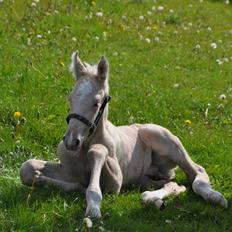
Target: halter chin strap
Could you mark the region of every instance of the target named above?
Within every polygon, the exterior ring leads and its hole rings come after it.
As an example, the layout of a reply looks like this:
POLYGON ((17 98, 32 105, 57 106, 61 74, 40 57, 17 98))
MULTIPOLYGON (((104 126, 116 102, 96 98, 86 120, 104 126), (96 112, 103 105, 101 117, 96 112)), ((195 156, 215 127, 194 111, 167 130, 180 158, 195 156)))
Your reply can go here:
POLYGON ((111 97, 109 96, 105 96, 102 104, 95 119, 93 123, 89 121, 89 120, 84 117, 80 115, 75 113, 71 114, 68 115, 66 119, 68 125, 70 120, 70 119, 74 118, 80 121, 89 127, 89 132, 88 137, 90 137, 94 132, 98 126, 100 120, 102 116, 107 103, 110 101, 111 97))

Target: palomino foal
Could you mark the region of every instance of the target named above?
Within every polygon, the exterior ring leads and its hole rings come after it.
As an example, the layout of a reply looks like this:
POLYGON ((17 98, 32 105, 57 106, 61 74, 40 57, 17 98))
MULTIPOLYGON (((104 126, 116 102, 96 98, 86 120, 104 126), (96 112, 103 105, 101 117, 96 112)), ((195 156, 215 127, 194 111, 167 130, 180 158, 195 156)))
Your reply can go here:
POLYGON ((82 63, 76 52, 72 56, 71 69, 76 79, 76 84, 70 95, 70 113, 67 118, 68 126, 64 139, 60 143, 58 147, 58 154, 60 159, 60 163, 56 163, 45 161, 32 159, 25 162, 22 166, 20 172, 21 179, 24 184, 31 186, 40 186, 48 184, 58 186, 67 191, 75 190, 82 191, 86 193, 87 204, 86 215, 93 217, 101 217, 100 206, 102 198, 102 191, 119 193, 122 186, 130 184, 138 184, 144 186, 155 186, 161 189, 154 191, 147 191, 142 194, 142 201, 147 202, 154 203, 159 209, 162 205, 162 199, 171 195, 176 195, 186 190, 184 186, 180 186, 171 180, 175 177, 174 168, 178 165, 187 175, 192 184, 193 191, 208 201, 222 206, 227 208, 227 200, 218 192, 214 190, 210 184, 209 178, 204 168, 193 162, 189 156, 178 138, 166 129, 160 126, 153 124, 135 124, 128 126, 121 126, 117 127, 107 120, 109 93, 108 79, 109 63, 103 56, 97 66, 92 66, 86 63, 82 63))

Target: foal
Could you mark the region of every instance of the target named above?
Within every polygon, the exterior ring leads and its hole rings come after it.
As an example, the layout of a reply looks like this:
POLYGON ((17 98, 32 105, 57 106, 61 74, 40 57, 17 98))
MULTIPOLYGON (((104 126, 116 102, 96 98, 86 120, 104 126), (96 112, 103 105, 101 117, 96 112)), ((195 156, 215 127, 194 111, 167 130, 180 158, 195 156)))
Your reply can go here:
POLYGON ((108 81, 109 64, 105 57, 102 57, 97 66, 92 66, 87 63, 81 61, 76 52, 72 56, 71 70, 76 78, 76 83, 74 88, 69 97, 70 105, 70 113, 67 118, 68 126, 65 136, 58 146, 59 163, 33 159, 26 161, 22 166, 20 172, 21 179, 24 184, 31 186, 55 185, 60 187, 66 191, 76 190, 81 191, 86 193, 87 204, 86 215, 93 217, 101 217, 100 206, 102 198, 102 191, 119 193, 122 186, 130 184, 138 184, 145 187, 150 186, 155 186, 161 189, 154 191, 147 191, 142 194, 142 201, 154 203, 158 207, 162 207, 162 199, 171 195, 176 195, 184 191, 186 187, 177 185, 173 180, 175 174, 174 170, 177 165, 185 172, 192 184, 193 191, 208 201, 222 206, 227 208, 227 200, 218 192, 214 190, 210 184, 209 178, 204 168, 193 162, 184 148, 179 139, 166 129, 158 125, 152 124, 135 124, 128 126, 123 126, 115 127, 107 118, 108 108, 107 103, 110 99, 108 81))

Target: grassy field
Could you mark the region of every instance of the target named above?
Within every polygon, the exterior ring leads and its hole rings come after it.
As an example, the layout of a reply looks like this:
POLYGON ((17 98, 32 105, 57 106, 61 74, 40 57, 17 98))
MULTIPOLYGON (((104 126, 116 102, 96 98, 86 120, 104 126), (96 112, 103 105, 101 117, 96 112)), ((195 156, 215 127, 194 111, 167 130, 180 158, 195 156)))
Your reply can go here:
MULTIPOLYGON (((104 54, 110 62, 110 85, 112 98, 109 117, 114 124, 119 125, 137 122, 141 123, 152 122, 168 128, 180 138, 194 160, 205 167, 210 176, 213 186, 227 197, 231 205, 232 197, 232 78, 232 4, 227 4, 223 1, 158 0, 92 1, 45 0, 35 1, 5 0, 0 2, 0 84, 1 88, 0 99, 0 231, 85 231, 83 221, 86 203, 83 195, 76 193, 67 194, 53 188, 34 189, 23 186, 19 178, 19 168, 24 161, 32 157, 48 160, 57 160, 56 148, 66 129, 65 120, 68 108, 67 96, 74 83, 69 71, 70 55, 74 50, 78 50, 82 59, 94 63, 104 54), (22 113, 20 120, 13 118, 16 110, 22 113), (185 120, 191 120, 190 125, 186 125, 185 120)), ((93 221, 93 231, 100 231, 101 227, 109 231, 232 231, 232 210, 231 206, 226 210, 211 205, 194 195, 184 173, 177 171, 177 182, 187 185, 187 192, 177 197, 168 199, 165 211, 158 211, 154 206, 141 204, 139 187, 123 191, 121 195, 104 195, 102 206, 103 219, 93 221)))

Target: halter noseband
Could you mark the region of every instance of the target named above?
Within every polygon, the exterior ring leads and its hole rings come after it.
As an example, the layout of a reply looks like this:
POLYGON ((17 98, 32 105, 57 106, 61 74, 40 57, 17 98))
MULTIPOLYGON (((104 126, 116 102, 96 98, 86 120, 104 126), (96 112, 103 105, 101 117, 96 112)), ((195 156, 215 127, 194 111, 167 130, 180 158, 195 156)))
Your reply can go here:
POLYGON ((93 123, 91 122, 86 118, 80 115, 75 113, 71 114, 68 115, 66 119, 67 124, 69 124, 70 119, 74 118, 80 121, 89 127, 89 132, 88 137, 90 137, 96 129, 98 126, 100 120, 104 111, 106 104, 110 101, 111 97, 106 95, 104 98, 103 102, 94 121, 93 123))

